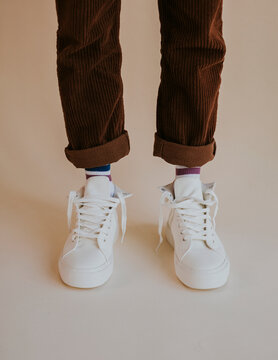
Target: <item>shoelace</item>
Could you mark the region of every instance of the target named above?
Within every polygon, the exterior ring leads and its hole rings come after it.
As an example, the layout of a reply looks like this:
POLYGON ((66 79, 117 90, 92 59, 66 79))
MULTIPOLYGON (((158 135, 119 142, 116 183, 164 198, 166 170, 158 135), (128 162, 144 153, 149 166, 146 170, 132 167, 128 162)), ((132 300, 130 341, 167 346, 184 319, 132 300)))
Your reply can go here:
POLYGON ((90 199, 83 197, 79 198, 77 191, 71 191, 69 195, 67 215, 69 230, 71 227, 71 223, 73 206, 75 206, 77 217, 77 223, 75 228, 73 231, 73 241, 75 242, 75 246, 70 252, 75 250, 78 244, 78 241, 82 238, 101 240, 105 241, 108 234, 109 226, 106 222, 108 217, 117 206, 121 203, 121 210, 122 214, 121 219, 121 226, 122 234, 121 243, 123 241, 126 230, 126 219, 127 221, 125 198, 121 192, 117 193, 118 198, 112 197, 106 200, 96 198, 90 199))
POLYGON ((156 249, 157 251, 163 241, 162 231, 163 225, 163 205, 168 203, 169 207, 173 209, 176 209, 179 215, 179 223, 182 236, 191 240, 197 240, 206 241, 210 235, 214 234, 216 225, 215 220, 218 209, 218 200, 216 195, 212 189, 206 189, 205 194, 206 200, 201 201, 193 197, 186 197, 181 201, 175 202, 172 194, 167 191, 163 191, 160 201, 160 210, 158 230, 159 238, 159 243, 156 249), (214 204, 216 204, 212 220, 211 222, 210 209, 214 204), (191 204, 196 203, 203 205, 202 208, 193 208, 191 204))

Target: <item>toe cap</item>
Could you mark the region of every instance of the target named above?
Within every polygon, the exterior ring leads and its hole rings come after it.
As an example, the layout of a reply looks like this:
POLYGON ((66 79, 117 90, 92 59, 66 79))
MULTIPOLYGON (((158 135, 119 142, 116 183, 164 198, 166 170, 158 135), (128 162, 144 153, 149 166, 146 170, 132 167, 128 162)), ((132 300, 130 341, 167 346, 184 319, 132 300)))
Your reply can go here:
POLYGON ((199 270, 212 270, 217 268, 222 265, 225 260, 225 253, 209 248, 204 242, 195 241, 192 245, 189 250, 181 260, 180 264, 192 269, 199 270))

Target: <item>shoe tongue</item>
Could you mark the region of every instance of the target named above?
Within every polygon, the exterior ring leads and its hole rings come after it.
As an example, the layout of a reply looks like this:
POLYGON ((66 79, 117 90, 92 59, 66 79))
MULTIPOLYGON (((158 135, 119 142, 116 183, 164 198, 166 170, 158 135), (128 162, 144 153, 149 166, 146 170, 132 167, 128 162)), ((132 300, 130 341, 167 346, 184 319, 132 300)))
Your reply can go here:
POLYGON ((100 197, 106 199, 110 197, 111 195, 111 187, 112 183, 111 182, 108 178, 107 176, 95 176, 88 178, 85 187, 84 197, 89 198, 100 197))
POLYGON ((202 201, 203 199, 202 185, 201 181, 199 177, 187 175, 180 178, 177 178, 174 182, 174 191, 175 199, 179 201, 180 200, 181 200, 185 197, 193 197, 198 199, 202 201))

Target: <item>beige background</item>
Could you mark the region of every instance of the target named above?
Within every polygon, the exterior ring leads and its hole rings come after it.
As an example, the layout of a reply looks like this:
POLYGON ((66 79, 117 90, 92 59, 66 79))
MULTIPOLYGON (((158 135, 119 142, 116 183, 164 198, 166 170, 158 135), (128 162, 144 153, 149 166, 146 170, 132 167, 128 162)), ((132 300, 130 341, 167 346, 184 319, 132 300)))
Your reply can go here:
POLYGON ((277 144, 278 46, 277 42, 278 2, 274 0, 226 0, 224 7, 224 34, 228 49, 224 69, 217 130, 215 136, 218 145, 216 159, 202 168, 203 182, 216 181, 220 206, 217 218, 217 228, 231 258, 232 270, 229 283, 222 289, 204 292, 188 290, 175 278, 171 248, 165 242, 156 255, 159 192, 156 187, 172 181, 173 167, 152 155, 156 99, 159 80, 160 42, 158 11, 156 1, 144 0, 122 0, 121 31, 126 127, 130 134, 132 149, 130 155, 113 166, 113 178, 118 185, 136 195, 128 201, 128 230, 124 245, 116 244, 116 271, 107 285, 96 290, 78 290, 63 286, 57 273, 57 259, 67 234, 65 209, 69 189, 77 189, 85 181, 83 172, 74 168, 65 158, 63 149, 67 145, 57 84, 55 50, 57 24, 54 1, 2 1, 0 7, 0 103, 1 235, 0 360, 91 359, 103 360, 110 359, 245 359, 277 359, 277 302, 278 298, 277 243, 277 144))

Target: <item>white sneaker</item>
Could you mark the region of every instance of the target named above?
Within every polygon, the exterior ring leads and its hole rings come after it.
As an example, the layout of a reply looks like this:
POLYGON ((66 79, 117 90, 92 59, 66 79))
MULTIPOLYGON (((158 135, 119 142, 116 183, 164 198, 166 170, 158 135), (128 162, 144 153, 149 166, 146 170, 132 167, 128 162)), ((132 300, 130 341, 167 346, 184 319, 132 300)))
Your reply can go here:
POLYGON ((62 280, 67 284, 74 287, 85 288, 90 288, 99 286, 105 283, 111 277, 113 270, 113 245, 118 235, 118 222, 116 209, 119 203, 122 209, 122 241, 124 236, 126 228, 126 213, 125 198, 132 195, 122 191, 121 189, 114 185, 114 195, 111 197, 111 185, 113 185, 106 176, 96 176, 88 179, 85 186, 79 192, 71 191, 69 196, 68 209, 68 220, 70 232, 59 261, 59 270, 62 280), (71 230, 71 223, 73 208, 75 209, 76 219, 74 228, 71 230))
POLYGON ((215 218, 218 207, 218 201, 214 191, 215 183, 203 184, 200 179, 193 175, 178 178, 172 183, 160 188, 162 192, 159 225, 160 245, 163 240, 162 235, 163 218, 162 205, 166 203, 171 209, 165 230, 165 234, 168 241, 174 248, 174 260, 176 275, 186 286, 197 289, 209 289, 221 287, 226 283, 229 273, 230 264, 222 244, 215 230, 215 218), (214 204, 216 205, 213 218, 211 221, 210 209, 214 204))

